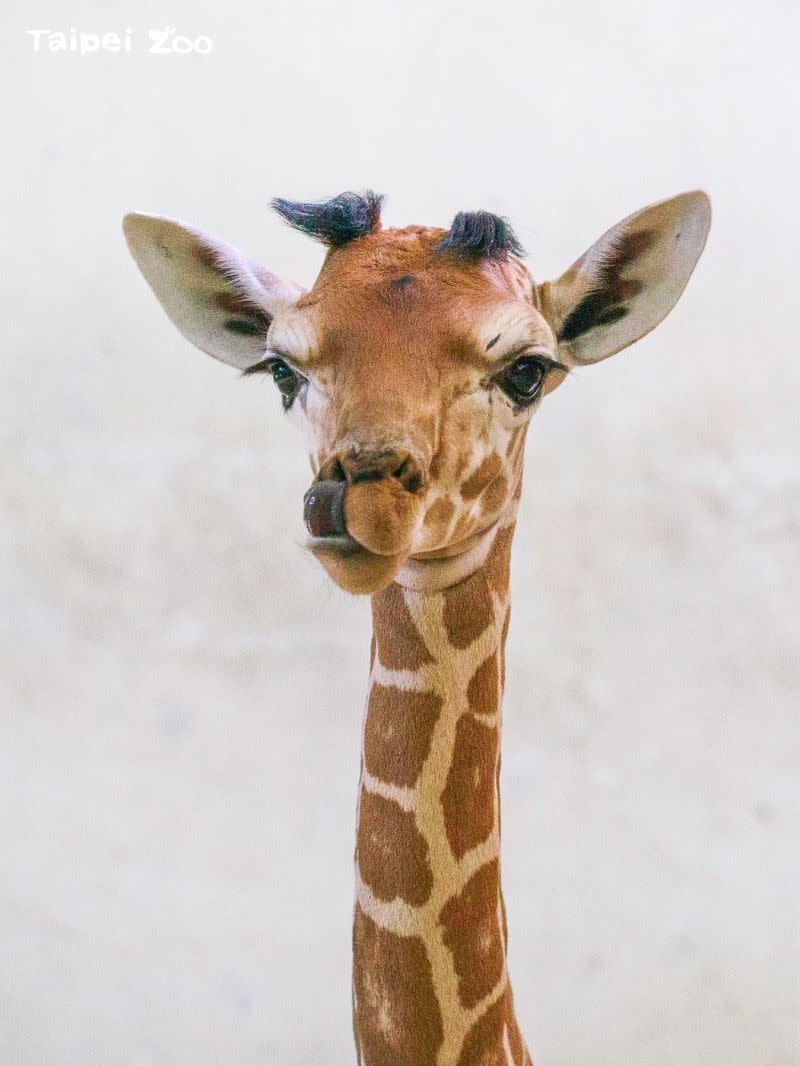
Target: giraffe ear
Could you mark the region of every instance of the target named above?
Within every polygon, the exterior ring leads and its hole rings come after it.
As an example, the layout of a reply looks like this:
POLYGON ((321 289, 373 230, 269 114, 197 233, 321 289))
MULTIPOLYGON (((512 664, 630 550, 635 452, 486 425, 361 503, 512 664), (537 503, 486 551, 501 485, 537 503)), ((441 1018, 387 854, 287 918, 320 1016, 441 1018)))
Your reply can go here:
POLYGON ((560 278, 539 287, 542 311, 557 336, 559 351, 577 363, 593 363, 610 356, 644 336, 664 319, 681 295, 705 246, 711 220, 711 201, 703 191, 688 192, 638 211, 609 230, 560 278))
POLYGON ((304 291, 292 283, 284 281, 248 260, 234 248, 202 231, 168 218, 131 212, 123 219, 123 230, 133 258, 167 314, 183 336, 203 351, 228 364, 244 369, 262 360, 266 344, 266 333, 275 314, 295 303, 304 291))

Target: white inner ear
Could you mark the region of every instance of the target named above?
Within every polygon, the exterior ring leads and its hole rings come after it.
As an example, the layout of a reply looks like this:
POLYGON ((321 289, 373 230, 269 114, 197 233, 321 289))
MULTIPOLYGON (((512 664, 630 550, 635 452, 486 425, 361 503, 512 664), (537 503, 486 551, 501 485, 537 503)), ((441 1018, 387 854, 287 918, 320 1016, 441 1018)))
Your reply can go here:
POLYGON ((140 270, 166 312, 183 336, 203 351, 231 365, 245 369, 262 359, 266 344, 266 332, 273 317, 294 304, 304 292, 301 288, 274 275, 249 260, 230 245, 200 230, 168 218, 134 213, 125 216, 123 227, 129 248, 140 270))
POLYGON ((659 324, 674 306, 685 288, 705 245, 711 221, 710 201, 704 192, 691 192, 643 209, 609 230, 557 281, 543 285, 540 290, 544 311, 559 338, 559 351, 575 362, 591 363, 606 358, 639 339, 659 324))

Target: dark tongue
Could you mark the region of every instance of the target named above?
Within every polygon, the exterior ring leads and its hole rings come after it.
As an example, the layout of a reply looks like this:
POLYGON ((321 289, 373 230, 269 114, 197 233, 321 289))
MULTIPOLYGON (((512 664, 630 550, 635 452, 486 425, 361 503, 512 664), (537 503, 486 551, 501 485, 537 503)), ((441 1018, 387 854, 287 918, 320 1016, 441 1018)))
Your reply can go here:
POLYGON ((304 522, 309 533, 314 537, 340 537, 347 534, 344 516, 344 497, 348 482, 336 480, 315 482, 307 492, 304 499, 304 522))

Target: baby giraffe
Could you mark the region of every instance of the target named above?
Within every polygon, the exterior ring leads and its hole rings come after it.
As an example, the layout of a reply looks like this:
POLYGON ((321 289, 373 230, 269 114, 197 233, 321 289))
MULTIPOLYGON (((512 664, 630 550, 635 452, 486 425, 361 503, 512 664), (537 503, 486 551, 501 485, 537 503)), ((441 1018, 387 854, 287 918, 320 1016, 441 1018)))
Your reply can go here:
POLYGON ((500 879, 499 763, 505 644, 509 621, 509 566, 528 424, 541 403, 575 367, 597 362, 635 342, 663 320, 681 295, 705 244, 710 223, 710 202, 703 192, 691 192, 643 209, 609 230, 557 280, 536 284, 521 260, 522 249, 505 220, 485 212, 457 214, 450 228, 382 229, 378 195, 346 193, 319 205, 275 200, 274 207, 289 224, 323 242, 328 250, 321 271, 308 291, 263 269, 217 238, 167 218, 130 213, 123 223, 130 250, 146 280, 181 333, 200 349, 248 374, 272 377, 287 415, 305 434, 314 478, 303 503, 310 549, 341 588, 371 595, 374 633, 361 759, 353 943, 353 1021, 359 1066, 524 1066, 531 1063, 516 1021, 506 962, 507 933, 500 879))

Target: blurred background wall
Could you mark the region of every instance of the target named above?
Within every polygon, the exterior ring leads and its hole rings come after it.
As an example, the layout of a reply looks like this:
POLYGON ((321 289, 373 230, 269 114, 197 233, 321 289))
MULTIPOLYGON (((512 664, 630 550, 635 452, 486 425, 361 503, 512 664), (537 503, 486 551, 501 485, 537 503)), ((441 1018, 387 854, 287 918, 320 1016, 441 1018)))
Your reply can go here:
POLYGON ((0 657, 0 1062, 9 1066, 243 1066, 351 1063, 349 948, 359 727, 367 672, 368 604, 336 592, 301 547, 306 461, 268 382, 244 379, 192 349, 169 324, 128 257, 119 227, 126 209, 178 215, 226 238, 277 271, 309 285, 323 251, 286 228, 266 208, 271 195, 313 199, 368 185, 388 194, 385 222, 447 224, 457 209, 487 208, 511 217, 539 280, 558 274, 613 222, 647 203, 697 185, 711 191, 716 215, 708 248, 685 296, 665 324, 627 353, 575 375, 542 409, 529 436, 525 495, 514 556, 514 605, 504 745, 504 865, 517 1010, 538 1065, 795 1066, 800 1062, 800 914, 797 902, 799 534, 797 298, 797 5, 786 0, 651 4, 631 0, 498 3, 238 2, 47 3, 4 5, 0 25, 5 73, 0 520, 0 657), (26 28, 134 31, 131 54, 34 54, 26 28), (167 26, 213 39, 211 55, 147 55, 147 30, 167 26))

